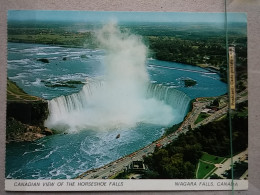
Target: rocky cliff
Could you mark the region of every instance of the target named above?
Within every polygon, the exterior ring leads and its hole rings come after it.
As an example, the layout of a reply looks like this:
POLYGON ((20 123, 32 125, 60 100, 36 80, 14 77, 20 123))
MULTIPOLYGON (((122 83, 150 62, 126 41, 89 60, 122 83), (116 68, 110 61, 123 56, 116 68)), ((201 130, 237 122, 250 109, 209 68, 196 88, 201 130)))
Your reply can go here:
POLYGON ((46 120, 48 115, 48 104, 46 101, 42 100, 37 100, 39 101, 7 101, 7 118, 14 118, 19 121, 23 123, 32 125, 43 126, 44 120, 46 120))
POLYGON ((7 86, 7 105, 6 118, 7 116, 6 125, 6 142, 15 141, 32 141, 44 137, 44 136, 53 134, 52 131, 44 127, 44 122, 48 116, 48 102, 38 97, 31 96, 26 93, 13 82, 8 79, 7 86))

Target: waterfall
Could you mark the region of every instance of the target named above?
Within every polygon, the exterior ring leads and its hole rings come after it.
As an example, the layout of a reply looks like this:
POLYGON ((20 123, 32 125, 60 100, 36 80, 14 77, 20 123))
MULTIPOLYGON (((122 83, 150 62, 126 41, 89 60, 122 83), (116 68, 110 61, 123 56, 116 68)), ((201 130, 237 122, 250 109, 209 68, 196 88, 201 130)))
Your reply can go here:
POLYGON ((93 93, 93 90, 97 89, 102 86, 102 82, 98 81, 96 82, 91 82, 91 84, 85 84, 80 92, 65 96, 63 95, 61 96, 48 101, 48 104, 50 115, 54 120, 57 119, 57 120, 62 116, 65 114, 68 114, 74 111, 80 111, 86 109, 86 105, 88 104, 88 101, 91 97, 93 93))
POLYGON ((101 47, 105 49, 104 63, 105 63, 103 82, 91 82, 85 85, 82 90, 78 93, 67 96, 62 96, 49 101, 49 109, 50 113, 48 118, 45 123, 47 127, 60 130, 75 131, 86 129, 97 130, 104 130, 122 128, 132 128, 141 123, 165 126, 173 124, 182 120, 187 110, 188 100, 185 94, 169 88, 158 85, 149 85, 149 76, 146 65, 147 53, 147 48, 140 37, 126 32, 122 32, 115 23, 109 23, 96 32, 96 37, 101 47))
POLYGON ((138 98, 131 102, 130 103, 126 96, 126 101, 118 102, 117 97, 115 102, 111 102, 111 98, 107 96, 107 91, 104 93, 99 93, 107 87, 105 83, 100 81, 98 82, 93 82, 85 84, 80 92, 65 96, 61 96, 48 101, 49 111, 49 116, 45 123, 46 126, 57 130, 62 130, 73 131, 81 129, 112 129, 120 127, 133 127, 139 122, 163 125, 172 125, 182 120, 186 114, 189 106, 190 98, 184 93, 173 88, 164 86, 160 84, 152 84, 148 85, 145 97, 142 99, 138 98))
POLYGON ((169 86, 165 86, 161 84, 151 84, 148 86, 147 93, 147 97, 151 97, 164 102, 165 103, 169 105, 173 108, 178 110, 180 115, 183 116, 186 114, 189 108, 190 97, 183 92, 173 88, 174 87, 169 86))

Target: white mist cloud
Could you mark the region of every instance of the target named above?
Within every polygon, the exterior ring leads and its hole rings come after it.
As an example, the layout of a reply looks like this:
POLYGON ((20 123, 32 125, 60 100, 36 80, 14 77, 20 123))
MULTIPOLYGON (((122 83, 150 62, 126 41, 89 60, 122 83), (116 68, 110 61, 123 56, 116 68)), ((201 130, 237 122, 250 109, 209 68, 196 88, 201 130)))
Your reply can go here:
POLYGON ((50 115, 45 124, 49 128, 70 130, 89 129, 103 129, 130 128, 141 122, 162 125, 167 125, 174 121, 174 111, 172 107, 154 98, 147 98, 147 89, 149 82, 149 76, 146 69, 147 48, 143 43, 140 37, 127 33, 122 33, 115 23, 109 23, 96 32, 96 37, 99 44, 105 51, 105 56, 104 60, 105 66, 105 73, 103 85, 94 86, 90 84, 85 85, 80 93, 65 97, 60 97, 49 101, 50 115))

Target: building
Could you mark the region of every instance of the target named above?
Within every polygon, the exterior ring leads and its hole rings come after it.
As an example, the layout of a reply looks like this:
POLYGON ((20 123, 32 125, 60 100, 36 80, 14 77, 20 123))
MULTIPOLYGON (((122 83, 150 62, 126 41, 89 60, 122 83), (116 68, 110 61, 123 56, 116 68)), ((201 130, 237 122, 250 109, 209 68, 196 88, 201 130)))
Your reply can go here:
POLYGON ((146 170, 147 170, 147 168, 144 163, 143 161, 132 161, 127 167, 127 171, 130 172, 142 172, 146 170))

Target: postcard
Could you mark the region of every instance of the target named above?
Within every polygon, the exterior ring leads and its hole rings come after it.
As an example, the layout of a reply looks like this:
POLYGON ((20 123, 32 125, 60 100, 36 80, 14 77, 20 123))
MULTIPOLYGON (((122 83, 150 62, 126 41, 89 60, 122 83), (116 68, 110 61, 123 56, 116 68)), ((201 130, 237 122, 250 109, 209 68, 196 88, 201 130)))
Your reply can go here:
POLYGON ((19 10, 8 10, 7 108, 6 125, 6 157, 5 190, 10 191, 90 191, 199 190, 246 190, 248 186, 248 98, 247 75, 247 18, 246 13, 145 12, 19 10))

